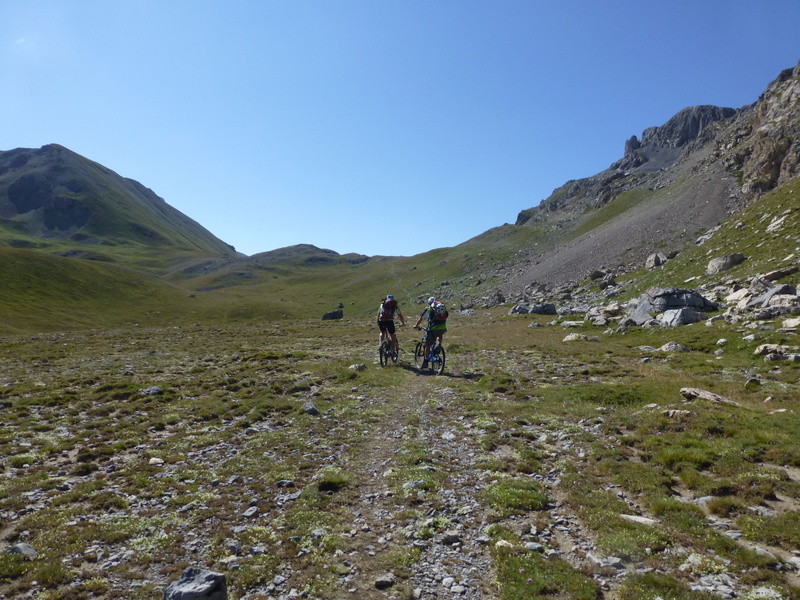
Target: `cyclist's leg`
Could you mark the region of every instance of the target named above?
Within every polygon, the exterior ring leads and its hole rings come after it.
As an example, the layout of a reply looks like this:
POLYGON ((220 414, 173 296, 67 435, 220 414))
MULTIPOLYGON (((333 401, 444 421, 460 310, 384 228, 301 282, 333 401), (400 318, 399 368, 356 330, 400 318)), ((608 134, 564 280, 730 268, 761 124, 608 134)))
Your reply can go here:
POLYGON ((424 349, 423 360, 421 368, 424 369, 428 368, 428 360, 430 352, 432 339, 432 333, 428 331, 424 339, 424 349))
POLYGON ((386 328, 387 332, 390 342, 391 351, 396 353, 397 342, 395 326, 393 321, 386 321, 386 328))

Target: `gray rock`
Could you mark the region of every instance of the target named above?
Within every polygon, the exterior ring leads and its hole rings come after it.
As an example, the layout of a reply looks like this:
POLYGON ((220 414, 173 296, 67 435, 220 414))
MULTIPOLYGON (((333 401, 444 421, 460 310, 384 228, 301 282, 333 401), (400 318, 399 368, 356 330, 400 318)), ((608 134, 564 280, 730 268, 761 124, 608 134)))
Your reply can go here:
POLYGON ((673 309, 665 311, 661 316, 660 321, 663 326, 668 326, 673 327, 690 324, 707 320, 707 315, 701 312, 695 311, 694 309, 686 307, 686 308, 673 309))
POLYGON ((330 311, 323 314, 322 320, 338 320, 343 318, 343 310, 333 310, 335 311, 330 311))
POLYGON ((694 290, 669 287, 667 288, 650 288, 640 297, 637 310, 643 309, 650 313, 661 313, 671 309, 686 308, 691 308, 701 311, 713 311, 718 309, 718 305, 708 300, 698 292, 694 290))
POLYGON ((797 291, 793 286, 786 284, 781 284, 770 288, 765 292, 747 302, 747 308, 766 308, 773 296, 780 295, 797 295, 797 291))
POLYGON ((14 554, 19 554, 29 559, 35 559, 38 555, 37 551, 33 547, 26 543, 20 543, 10 547, 7 551, 7 553, 14 554))
POLYGON ((183 572, 178 580, 170 584, 164 592, 164 600, 227 600, 228 596, 226 579, 224 574, 197 567, 187 567, 183 572))
POLYGON ((667 257, 662 253, 658 252, 652 254, 648 256, 645 263, 645 267, 649 270, 662 265, 667 262, 667 257))
POLYGON ((541 544, 536 542, 528 542, 525 544, 525 548, 530 551, 539 552, 543 552, 545 547, 541 544))
POLYGON ((509 315, 522 314, 529 314, 529 309, 526 305, 522 304, 515 304, 508 312, 509 315))
POLYGON ((395 583, 395 576, 391 573, 387 573, 380 576, 376 579, 374 584, 376 588, 381 590, 391 588, 395 583))
POLYGON ((720 273, 730 269, 742 263, 745 259, 744 255, 740 253, 735 253, 722 257, 713 259, 708 263, 705 274, 712 275, 720 273))
POLYGON ((529 307, 529 314, 554 315, 558 314, 555 304, 549 303, 537 303, 539 304, 534 304, 529 307))
POLYGON ((320 413, 314 403, 309 401, 303 404, 302 411, 305 413, 310 415, 315 416, 319 415, 320 413))
POLYGON ((442 539, 442 543, 446 545, 451 545, 456 544, 461 542, 461 535, 458 531, 452 530, 447 530, 443 535, 442 539))

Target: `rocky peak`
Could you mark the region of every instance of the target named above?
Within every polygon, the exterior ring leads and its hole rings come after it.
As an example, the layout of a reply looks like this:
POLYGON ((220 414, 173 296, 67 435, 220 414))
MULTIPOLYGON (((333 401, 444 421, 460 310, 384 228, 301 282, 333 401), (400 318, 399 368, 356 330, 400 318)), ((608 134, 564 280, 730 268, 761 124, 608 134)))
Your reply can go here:
POLYGON ((635 135, 626 141, 624 158, 612 165, 612 169, 625 170, 640 170, 653 171, 671 167, 678 159, 686 147, 697 138, 707 125, 736 115, 737 109, 703 105, 683 109, 661 126, 645 128, 640 141, 635 135))
POLYGON ((708 158, 708 162, 718 161, 725 166, 726 170, 736 175, 740 182, 742 192, 749 201, 800 174, 800 62, 794 68, 785 70, 769 85, 755 104, 741 109, 731 123, 720 124, 708 128, 703 135, 703 141, 714 141, 717 150, 708 158))

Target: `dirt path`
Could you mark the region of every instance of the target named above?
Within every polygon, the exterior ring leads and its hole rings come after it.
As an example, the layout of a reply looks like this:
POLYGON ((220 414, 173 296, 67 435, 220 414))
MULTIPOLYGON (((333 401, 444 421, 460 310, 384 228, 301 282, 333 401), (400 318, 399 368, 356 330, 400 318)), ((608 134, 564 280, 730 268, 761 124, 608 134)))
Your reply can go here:
POLYGON ((486 524, 486 515, 478 500, 480 475, 475 466, 475 450, 471 445, 470 426, 454 405, 455 392, 447 386, 447 377, 420 375, 410 370, 402 388, 386 392, 387 396, 371 400, 391 407, 367 441, 356 461, 366 483, 360 493, 364 502, 353 510, 354 526, 362 557, 373 555, 387 557, 391 560, 361 560, 354 587, 362 598, 398 597, 394 585, 381 592, 382 577, 401 570, 413 598, 454 597, 474 599, 493 598, 491 560, 488 553, 488 539, 482 531, 486 524), (405 556, 408 564, 401 564, 405 556))

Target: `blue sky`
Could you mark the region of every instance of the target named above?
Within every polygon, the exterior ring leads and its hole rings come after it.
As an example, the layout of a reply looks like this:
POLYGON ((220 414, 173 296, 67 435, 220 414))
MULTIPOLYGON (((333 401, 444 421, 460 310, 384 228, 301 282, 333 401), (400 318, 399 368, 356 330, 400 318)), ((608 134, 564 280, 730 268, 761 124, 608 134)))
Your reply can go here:
POLYGON ((596 174, 622 156, 625 139, 666 121, 683 107, 702 104, 738 107, 753 103, 779 72, 800 62, 800 3, 796 0, 675 0, 671 2, 614 1, 335 0, 217 0, 0 0, 0 150, 58 143, 154 190, 166 201, 247 255, 304 242, 344 253, 412 255, 437 247, 456 245, 492 227, 515 221, 518 212, 536 205, 566 181, 596 174))

